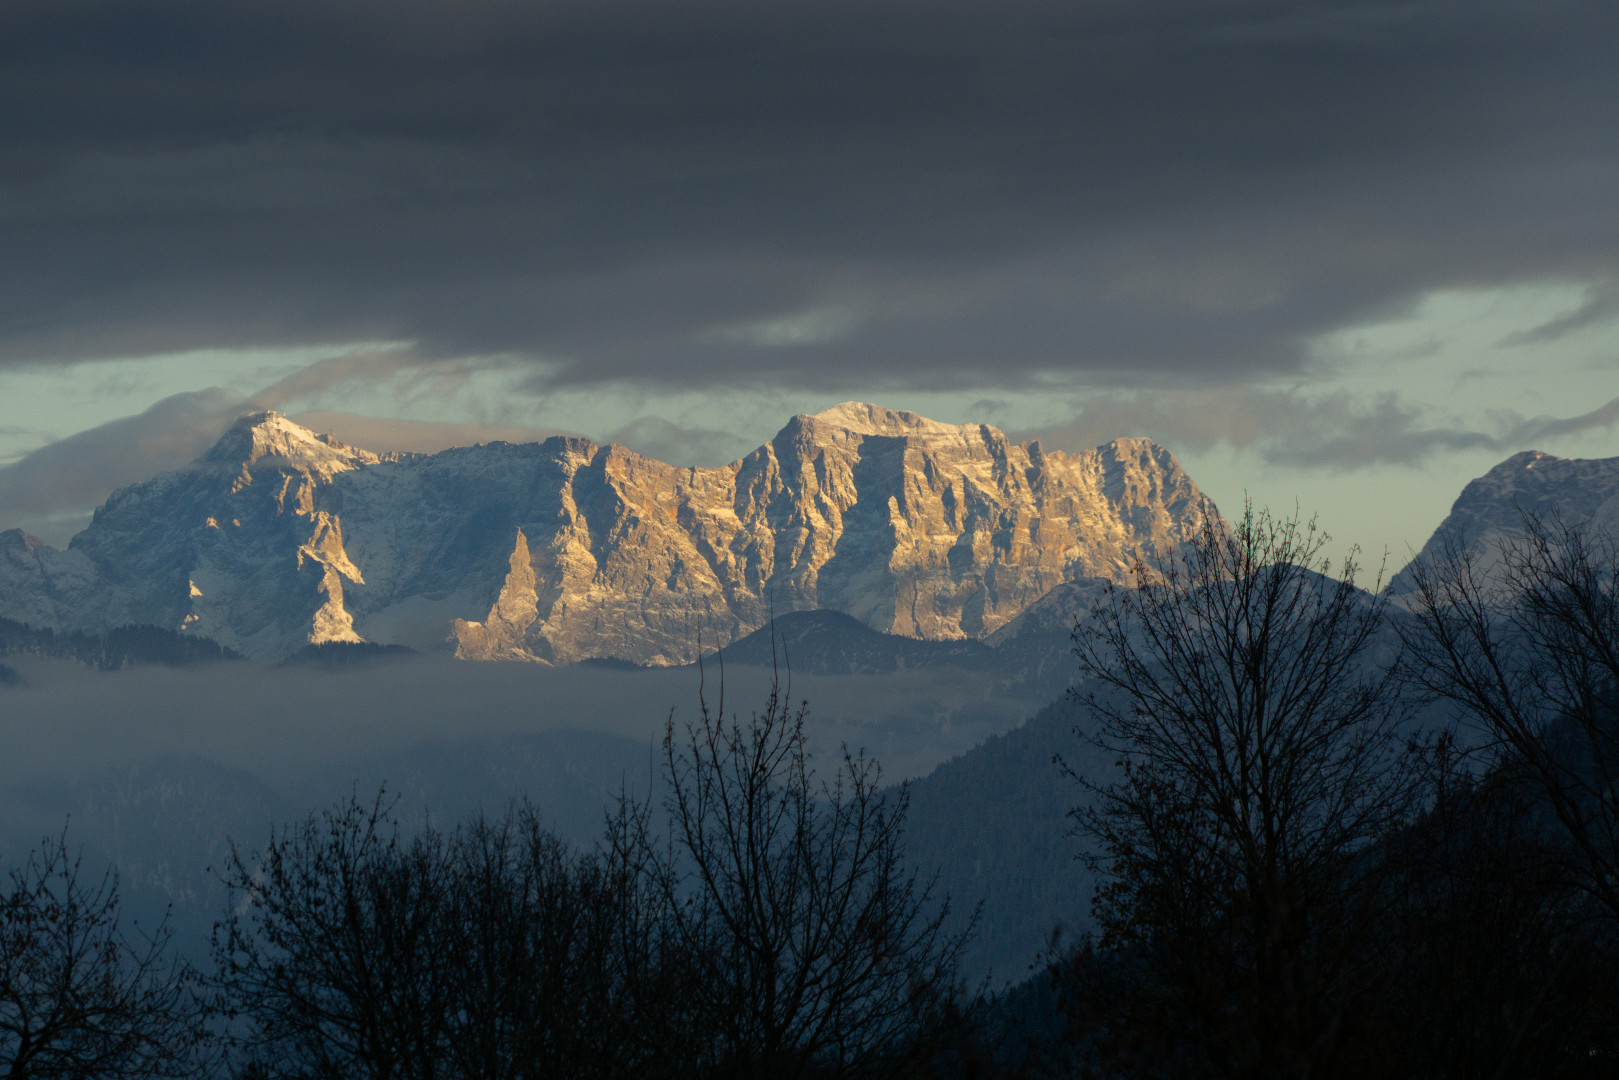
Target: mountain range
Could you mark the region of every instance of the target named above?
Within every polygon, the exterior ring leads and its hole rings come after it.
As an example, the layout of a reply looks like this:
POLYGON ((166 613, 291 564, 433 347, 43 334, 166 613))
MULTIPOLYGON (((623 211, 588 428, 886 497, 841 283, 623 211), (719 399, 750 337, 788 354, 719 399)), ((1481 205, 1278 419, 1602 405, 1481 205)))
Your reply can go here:
MULTIPOLYGON (((902 764, 923 743, 937 752, 894 778, 913 777, 909 853, 965 906, 985 902, 969 970, 1017 978, 1057 925, 1083 930, 1093 885, 1066 813, 1083 794, 1050 763, 1055 754, 1093 774, 1108 768, 1075 733, 1087 717, 1060 693, 1073 674, 1070 631, 1106 586, 1126 583, 1132 561, 1172 555, 1213 506, 1161 446, 1129 439, 1070 456, 1012 443, 992 427, 946 425, 862 404, 793 419, 773 441, 731 466, 691 470, 577 439, 470 447, 430 456, 369 454, 268 413, 243 418, 194 466, 117 492, 64 551, 14 531, 0 534, 0 620, 0 650, 23 669, 22 688, 1 686, 14 732, 52 725, 50 657, 103 666, 228 655, 202 638, 265 660, 301 654, 298 670, 247 664, 142 682, 129 672, 108 676, 105 735, 113 763, 70 769, 88 736, 52 772, 18 757, 0 848, 27 842, 72 813, 78 835, 115 862, 154 912, 175 901, 203 934, 218 902, 201 867, 229 834, 246 840, 347 790, 404 792, 411 811, 441 819, 527 793, 580 843, 619 786, 651 771, 645 731, 607 728, 582 705, 616 683, 621 713, 642 712, 652 731, 696 674, 672 669, 719 644, 723 663, 826 678, 810 692, 818 731, 902 764), (177 736, 183 756, 138 753, 139 729, 207 680, 220 685, 176 725, 224 738, 237 728, 303 765, 270 775, 257 744, 219 762, 177 736), (398 645, 467 658, 606 662, 561 668, 446 664, 369 669, 339 658, 391 661, 398 645), (517 719, 484 731, 468 718, 489 713, 487 675, 576 679, 571 698, 551 684, 514 684, 504 692, 517 719), (952 678, 1003 709, 979 718, 944 688, 952 678), (324 750, 316 731, 364 730, 360 749, 324 750), (897 714, 874 695, 881 684, 915 697, 913 713, 897 714), (435 726, 404 716, 407 697, 444 716, 435 726), (426 688, 449 673, 474 676, 434 695, 426 688), (108 633, 129 623, 167 628, 156 635, 108 633), (138 714, 126 706, 143 695, 161 700, 138 714), (663 669, 621 674, 623 662, 663 669)), ((1440 529, 1481 546, 1518 529, 1522 509, 1619 526, 1619 458, 1581 461, 1528 452, 1506 460, 1464 488, 1440 529)))
POLYGON ((619 447, 563 436, 532 444, 489 443, 430 454, 372 454, 268 412, 242 417, 192 466, 116 491, 63 551, 16 530, 0 534, 0 617, 37 627, 89 632, 142 623, 204 637, 249 656, 277 660, 311 644, 371 641, 475 659, 568 663, 596 657, 649 665, 680 664, 759 629, 774 616, 813 609, 844 613, 874 631, 926 641, 972 641, 1017 635, 1016 620, 1060 585, 1126 581, 1133 564, 1173 556, 1216 509, 1166 449, 1145 439, 1122 439, 1072 455, 1014 442, 988 424, 951 425, 867 404, 848 403, 815 415, 796 415, 770 442, 730 465, 706 468, 672 466, 619 447))

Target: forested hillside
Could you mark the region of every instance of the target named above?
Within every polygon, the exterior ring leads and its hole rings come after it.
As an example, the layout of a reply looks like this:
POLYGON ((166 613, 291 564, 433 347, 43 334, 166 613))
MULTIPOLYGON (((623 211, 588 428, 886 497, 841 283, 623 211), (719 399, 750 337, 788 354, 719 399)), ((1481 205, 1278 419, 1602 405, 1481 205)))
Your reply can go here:
POLYGON ((1060 927, 1069 935, 1087 926, 1095 878, 1081 857, 1084 845, 1074 836, 1069 811, 1086 796, 1053 759, 1059 755, 1069 763, 1103 764, 1074 732, 1085 711, 1068 698, 1049 705, 1017 729, 992 738, 912 784, 908 852, 914 866, 938 869, 940 889, 956 899, 964 915, 975 902, 985 905, 976 937, 965 954, 964 968, 972 979, 989 976, 996 987, 1026 978, 1060 927))
POLYGON ((49 628, 38 628, 8 619, 0 619, 0 655, 31 655, 70 660, 110 671, 130 665, 156 665, 184 667, 224 660, 240 660, 240 655, 210 640, 149 625, 128 625, 97 634, 78 632, 60 633, 49 628))

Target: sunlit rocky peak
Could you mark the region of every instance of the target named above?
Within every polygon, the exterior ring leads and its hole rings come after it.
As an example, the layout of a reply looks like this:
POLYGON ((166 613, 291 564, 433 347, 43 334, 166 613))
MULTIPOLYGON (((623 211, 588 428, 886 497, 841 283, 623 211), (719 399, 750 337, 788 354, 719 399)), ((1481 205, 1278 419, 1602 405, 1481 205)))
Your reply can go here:
POLYGON ((327 475, 353 468, 377 463, 382 457, 368 451, 347 446, 330 435, 317 433, 273 411, 243 415, 225 432, 203 460, 250 466, 266 458, 292 466, 315 470, 327 475))
POLYGON ((774 612, 841 611, 880 631, 933 640, 979 639, 992 634, 1060 584, 1091 578, 1128 584, 1132 565, 1175 555, 1214 508, 1165 448, 1134 438, 1064 455, 1014 443, 988 424, 947 424, 865 403, 845 403, 817 415, 793 417, 773 440, 736 462, 713 468, 680 467, 584 439, 462 447, 434 455, 382 456, 349 447, 270 412, 243 417, 197 465, 116 492, 65 553, 13 543, 0 558, 0 615, 73 630, 144 622, 205 636, 250 655, 276 659, 310 642, 361 640, 449 652, 464 658, 567 662, 605 656, 647 664, 674 664, 760 628, 774 612))

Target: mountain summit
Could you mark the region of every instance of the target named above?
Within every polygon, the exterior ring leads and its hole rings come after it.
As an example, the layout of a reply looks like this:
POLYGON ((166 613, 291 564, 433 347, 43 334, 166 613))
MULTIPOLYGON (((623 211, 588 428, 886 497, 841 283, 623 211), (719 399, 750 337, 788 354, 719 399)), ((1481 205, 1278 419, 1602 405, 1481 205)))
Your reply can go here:
POLYGON ((1414 592, 1414 569, 1436 560, 1448 535, 1473 552, 1481 570, 1493 564, 1498 557, 1498 541, 1523 534, 1522 512, 1543 514, 1554 511, 1570 523, 1586 523, 1619 535, 1619 458, 1593 459, 1564 459, 1538 451, 1526 451, 1513 455, 1466 485, 1440 526, 1411 563, 1392 578, 1388 589, 1397 597, 1414 592))
POLYGON ((600 656, 654 664, 679 663, 763 626, 771 614, 820 608, 843 612, 880 631, 935 640, 984 638, 1060 584, 1089 577, 1124 582, 1134 561, 1173 555, 1214 508, 1166 449, 1144 439, 1123 439, 1071 455, 1013 442, 988 424, 952 425, 867 404, 845 403, 819 414, 795 416, 770 442, 732 464, 704 469, 668 465, 619 446, 561 437, 534 444, 493 443, 428 455, 380 455, 355 449, 270 412, 242 418, 193 466, 116 492, 64 552, 0 533, 0 616, 72 630, 146 622, 202 635, 251 655, 279 658, 310 642, 369 641, 451 650, 463 658, 566 662, 600 656))
POLYGON ((316 433, 272 411, 241 416, 200 461, 249 467, 269 457, 306 468, 329 479, 338 472, 380 462, 382 456, 347 446, 329 435, 316 433))

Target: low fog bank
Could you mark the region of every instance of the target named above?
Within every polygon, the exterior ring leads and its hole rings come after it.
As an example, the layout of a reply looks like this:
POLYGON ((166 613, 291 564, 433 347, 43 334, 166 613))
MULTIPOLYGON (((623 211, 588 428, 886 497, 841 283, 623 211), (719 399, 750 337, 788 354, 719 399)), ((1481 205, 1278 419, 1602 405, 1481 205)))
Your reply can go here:
MULTIPOLYGON (((452 826, 480 809, 497 813, 515 799, 530 799, 555 831, 579 845, 594 841, 606 810, 622 790, 644 796, 657 772, 658 745, 666 722, 695 720, 701 692, 717 708, 722 687, 719 668, 650 670, 467 663, 414 655, 336 671, 225 663, 190 669, 134 668, 108 673, 60 660, 8 657, 23 681, 0 692, 0 864, 20 858, 44 835, 62 832, 94 862, 118 867, 128 912, 150 925, 169 904, 186 951, 199 950, 225 899, 216 877, 234 841, 247 851, 263 845, 271 826, 297 821, 352 794, 367 802, 385 787, 401 823, 452 826)), ((937 670, 877 676, 794 676, 790 698, 809 701, 808 731, 817 760, 828 770, 843 744, 881 760, 887 781, 918 776, 1028 717, 1039 703, 994 696, 978 677, 937 670)), ((765 703, 771 672, 732 664, 723 671, 724 711, 745 716, 765 703)))
MULTIPOLYGON (((578 730, 655 745, 671 715, 677 724, 695 717, 702 693, 712 706, 745 715, 764 704, 772 673, 743 666, 661 669, 469 663, 414 655, 336 671, 224 663, 189 669, 146 667, 101 674, 75 664, 29 657, 10 658, 23 684, 0 689, 0 783, 63 769, 82 770, 133 763, 154 755, 197 756, 252 773, 271 785, 282 785, 348 759, 371 761, 415 743, 578 730)), ((810 741, 818 755, 835 754, 842 743, 880 759, 890 780, 916 776, 1027 718, 1042 702, 994 694, 980 675, 935 670, 859 676, 792 675, 787 687, 794 702, 808 700, 810 741)))

